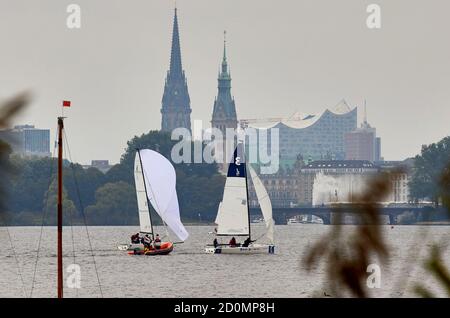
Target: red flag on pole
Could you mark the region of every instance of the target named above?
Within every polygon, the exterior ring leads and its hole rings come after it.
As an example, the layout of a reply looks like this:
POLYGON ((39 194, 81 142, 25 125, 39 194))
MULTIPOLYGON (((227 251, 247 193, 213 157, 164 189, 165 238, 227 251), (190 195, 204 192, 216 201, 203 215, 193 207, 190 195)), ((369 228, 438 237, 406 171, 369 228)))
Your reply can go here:
POLYGON ((70 107, 71 105, 71 101, 68 101, 64 100, 63 103, 63 107, 70 107))

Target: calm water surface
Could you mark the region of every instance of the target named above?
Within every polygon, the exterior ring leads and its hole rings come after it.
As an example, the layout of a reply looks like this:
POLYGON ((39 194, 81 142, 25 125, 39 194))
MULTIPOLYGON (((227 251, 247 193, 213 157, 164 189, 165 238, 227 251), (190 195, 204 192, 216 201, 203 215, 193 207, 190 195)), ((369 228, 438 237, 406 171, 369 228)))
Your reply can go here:
MULTIPOLYGON (((330 230, 330 226, 300 224, 294 225, 276 226, 276 255, 208 255, 203 252, 205 244, 212 242, 213 236, 207 233, 213 230, 212 226, 187 226, 190 236, 184 244, 177 245, 172 253, 166 256, 129 256, 116 248, 119 243, 127 243, 131 234, 137 231, 138 227, 88 227, 94 251, 95 263, 89 248, 85 227, 64 228, 64 265, 79 264, 81 268, 81 289, 65 289, 65 297, 101 297, 94 264, 96 264, 102 291, 104 297, 292 297, 311 297, 322 294, 326 290, 324 268, 320 266, 311 272, 306 272, 301 262, 303 255, 316 241, 330 230)), ((9 232, 12 238, 17 261, 11 248, 6 228, 0 228, 0 297, 24 297, 25 293, 29 298, 35 267, 36 271, 33 297, 54 297, 56 286, 56 228, 44 227, 38 260, 36 254, 41 227, 10 227, 9 232)), ((423 270, 422 263, 433 243, 450 242, 450 226, 397 226, 392 229, 387 225, 384 230, 390 249, 390 261, 382 266, 381 289, 371 290, 374 297, 410 297, 416 295, 411 291, 414 284, 420 282, 442 296, 446 294, 434 278, 423 270)), ((263 230, 262 225, 254 225, 254 237, 259 237, 263 230)), ((444 254, 445 263, 450 266, 450 248, 446 248, 444 254)))

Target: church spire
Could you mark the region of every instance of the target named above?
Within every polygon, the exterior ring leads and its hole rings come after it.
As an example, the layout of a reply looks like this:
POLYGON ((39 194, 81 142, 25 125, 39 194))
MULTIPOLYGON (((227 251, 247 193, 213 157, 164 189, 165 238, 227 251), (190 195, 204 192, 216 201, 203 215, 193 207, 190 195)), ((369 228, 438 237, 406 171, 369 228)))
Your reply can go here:
POLYGON ((171 48, 170 65, 165 82, 161 111, 162 115, 162 121, 161 130, 170 132, 176 128, 183 127, 191 130, 190 114, 191 112, 189 94, 185 74, 182 68, 181 57, 180 40, 177 11, 175 6, 173 22, 173 28, 171 48))
POLYGON ((221 72, 219 75, 219 78, 225 79, 229 79, 230 75, 229 77, 227 58, 226 51, 226 31, 224 31, 224 39, 223 56, 221 72))
POLYGON ((169 72, 171 77, 181 77, 182 75, 181 51, 180 46, 179 29, 178 24, 177 9, 175 6, 174 13, 173 25, 172 42, 171 53, 170 66, 170 70, 169 72))
POLYGON ((218 78, 218 94, 214 102, 213 112, 212 119, 212 126, 221 130, 225 133, 225 128, 231 128, 235 129, 237 126, 237 120, 235 104, 234 100, 231 94, 231 79, 228 66, 227 57, 227 48, 226 31, 224 31, 224 35, 223 56, 218 78))
POLYGON ((225 64, 224 63, 226 64, 227 63, 226 52, 226 29, 224 32, 224 42, 223 57, 223 62, 221 63, 225 64))

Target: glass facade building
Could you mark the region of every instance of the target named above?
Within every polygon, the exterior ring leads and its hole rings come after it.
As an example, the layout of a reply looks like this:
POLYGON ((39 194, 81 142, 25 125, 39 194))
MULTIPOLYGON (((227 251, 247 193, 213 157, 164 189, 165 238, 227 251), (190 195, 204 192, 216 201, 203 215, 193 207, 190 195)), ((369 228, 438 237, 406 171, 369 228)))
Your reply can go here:
POLYGON ((349 108, 344 111, 332 111, 327 109, 320 115, 310 115, 303 117, 269 123, 253 122, 250 120, 242 120, 240 125, 244 128, 248 127, 257 129, 257 137, 253 138, 247 137, 248 149, 248 154, 252 151, 265 151, 267 146, 267 153, 271 153, 274 141, 279 143, 279 162, 282 167, 291 167, 296 161, 299 156, 303 157, 306 161, 319 160, 345 160, 345 141, 344 136, 348 133, 355 130, 357 126, 357 108, 349 108), (272 140, 271 135, 273 132, 270 128, 278 128, 279 139, 272 140), (266 130, 261 135, 260 130, 266 130), (267 132, 267 138, 264 137, 267 132))

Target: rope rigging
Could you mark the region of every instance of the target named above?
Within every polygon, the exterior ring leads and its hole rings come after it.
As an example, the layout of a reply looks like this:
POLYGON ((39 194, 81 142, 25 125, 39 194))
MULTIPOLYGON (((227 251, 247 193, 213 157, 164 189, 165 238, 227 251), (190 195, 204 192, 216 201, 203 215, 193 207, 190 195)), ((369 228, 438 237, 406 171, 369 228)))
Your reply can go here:
POLYGON ((25 297, 27 297, 27 295, 24 282, 22 272, 21 274, 20 264, 16 253, 15 250, 12 239, 11 234, 9 230, 8 225, 3 215, 3 214, 0 213, 1 219, 1 224, 3 224, 6 229, 7 234, 12 252, 13 252, 13 256, 16 263, 17 271, 18 275, 20 278, 21 282, 22 292, 23 292, 25 297))
MULTIPOLYGON (((47 210, 49 191, 47 190, 45 196, 43 209, 40 230, 40 232, 36 254, 36 258, 34 268, 32 280, 32 284, 30 292, 30 298, 32 298, 34 289, 36 276, 37 268, 39 257, 39 253, 41 245, 43 230, 44 225, 47 214, 47 210)), ((47 187, 48 190, 49 189, 53 178, 53 160, 51 160, 50 167, 49 176, 49 181, 47 187)), ((55 152, 57 148, 57 144, 55 140, 52 156, 51 158, 55 158, 55 152)), ((56 136, 56 141, 58 137, 59 136, 56 136)), ((58 131, 57 128, 56 131, 58 131)))
POLYGON ((69 155, 70 166, 71 168, 74 182, 80 207, 80 211, 82 215, 85 229, 86 231, 89 247, 93 261, 95 271, 98 284, 101 297, 103 298, 103 293, 98 272, 97 266, 95 258, 93 251, 92 244, 87 224, 87 218, 85 214, 78 183, 76 176, 73 162, 69 146, 69 144, 66 131, 68 130, 66 129, 65 129, 63 135, 66 142, 67 148, 67 152, 69 155))
MULTIPOLYGON (((65 143, 66 149, 65 154, 69 159, 76 192, 84 225, 85 228, 89 246, 89 251, 93 260, 94 268, 101 297, 103 298, 103 293, 98 272, 97 265, 94 254, 90 235, 87 224, 87 218, 84 212, 84 207, 82 201, 79 187, 75 172, 74 166, 71 155, 67 135, 64 129, 63 134, 63 142, 65 143)), ((36 282, 36 276, 38 263, 39 259, 44 226, 47 215, 48 200, 50 191, 47 190, 44 201, 44 206, 41 223, 35 262, 34 267, 31 290, 30 293, 30 298, 32 297, 36 282)), ((76 256, 74 238, 74 231, 73 227, 74 219, 73 211, 70 211, 69 216, 71 231, 72 251, 73 263, 76 264, 76 256)), ((50 165, 50 176, 47 189, 49 189, 53 179, 53 159, 50 165)), ((57 143, 55 143, 52 158, 55 158, 55 152, 57 147, 57 143)), ((78 288, 76 288, 76 297, 78 297, 78 288)))
MULTIPOLYGON (((73 264, 76 264, 76 258, 74 240, 73 223, 73 211, 70 210, 70 218, 71 236, 72 246, 73 260, 73 264)), ((75 288, 76 292, 76 296, 78 299, 78 288, 75 288)), ((68 149, 67 137, 64 140, 68 149)), ((65 151, 66 155, 67 157, 67 151, 65 151)))

